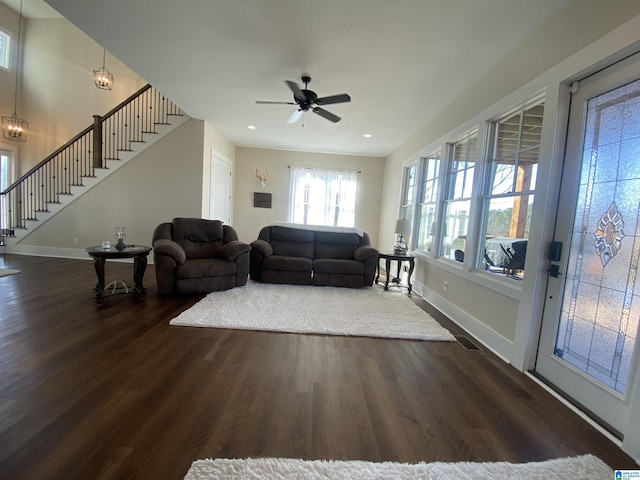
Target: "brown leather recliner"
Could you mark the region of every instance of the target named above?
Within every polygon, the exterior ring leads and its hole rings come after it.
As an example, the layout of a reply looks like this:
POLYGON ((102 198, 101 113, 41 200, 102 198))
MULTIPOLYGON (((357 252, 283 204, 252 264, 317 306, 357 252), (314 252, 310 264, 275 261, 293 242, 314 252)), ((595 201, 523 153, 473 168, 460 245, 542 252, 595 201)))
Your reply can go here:
POLYGON ((234 228, 217 220, 210 220, 195 218, 174 218, 172 222, 162 223, 155 229, 152 240, 158 293, 162 295, 178 294, 185 295, 207 293, 246 285, 250 266, 250 245, 240 242, 234 228))

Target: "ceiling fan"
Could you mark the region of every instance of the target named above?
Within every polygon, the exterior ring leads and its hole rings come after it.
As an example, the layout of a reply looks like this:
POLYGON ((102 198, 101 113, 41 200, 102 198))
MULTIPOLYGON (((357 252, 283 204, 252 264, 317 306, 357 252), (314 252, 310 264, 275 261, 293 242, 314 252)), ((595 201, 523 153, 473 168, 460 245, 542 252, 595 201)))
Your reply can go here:
POLYGON ((293 113, 287 121, 287 123, 295 123, 302 117, 304 113, 310 110, 322 117, 332 122, 336 123, 340 121, 340 117, 320 107, 319 105, 325 105, 350 102, 352 98, 346 93, 324 97, 318 97, 316 93, 307 89, 308 85, 311 81, 311 77, 306 75, 301 77, 304 87, 302 90, 296 82, 288 80, 285 81, 293 93, 294 102, 266 101, 256 101, 257 104, 271 104, 294 105, 298 106, 297 110, 293 113))

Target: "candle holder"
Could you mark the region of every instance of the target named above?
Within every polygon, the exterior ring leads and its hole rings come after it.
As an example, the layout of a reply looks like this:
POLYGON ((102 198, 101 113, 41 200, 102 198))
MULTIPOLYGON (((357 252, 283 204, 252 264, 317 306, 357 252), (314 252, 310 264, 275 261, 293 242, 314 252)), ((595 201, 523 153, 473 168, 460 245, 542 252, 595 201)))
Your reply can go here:
POLYGON ((126 246, 125 240, 126 238, 126 227, 115 227, 115 236, 117 243, 116 242, 115 248, 119 251, 125 250, 126 246))

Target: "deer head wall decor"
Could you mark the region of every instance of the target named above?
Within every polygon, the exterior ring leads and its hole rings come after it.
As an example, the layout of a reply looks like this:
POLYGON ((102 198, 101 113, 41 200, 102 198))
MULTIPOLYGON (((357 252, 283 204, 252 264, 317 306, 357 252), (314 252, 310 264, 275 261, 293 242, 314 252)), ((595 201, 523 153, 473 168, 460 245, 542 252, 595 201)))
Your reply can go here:
POLYGON ((260 183, 263 188, 267 185, 266 184, 269 179, 269 174, 268 170, 265 170, 265 173, 261 173, 259 169, 257 167, 256 169, 256 176, 260 182, 260 183))

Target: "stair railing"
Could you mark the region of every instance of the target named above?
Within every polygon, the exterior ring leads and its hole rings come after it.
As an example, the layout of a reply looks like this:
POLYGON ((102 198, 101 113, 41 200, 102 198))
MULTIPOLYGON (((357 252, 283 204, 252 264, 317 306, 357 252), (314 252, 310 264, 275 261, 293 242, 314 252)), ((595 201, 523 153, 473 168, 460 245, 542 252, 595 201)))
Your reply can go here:
POLYGON ((181 109, 150 85, 146 85, 127 99, 103 116, 94 115, 94 122, 23 175, 4 191, 0 193, 0 245, 4 237, 15 235, 15 229, 26 228, 26 220, 37 220, 37 212, 47 212, 49 204, 60 203, 60 195, 71 195, 71 186, 82 186, 84 177, 94 177, 96 168, 106 168, 106 160, 119 158, 119 151, 132 151, 131 142, 143 142, 143 134, 156 133, 156 125, 168 124, 169 115, 183 115, 181 109))

